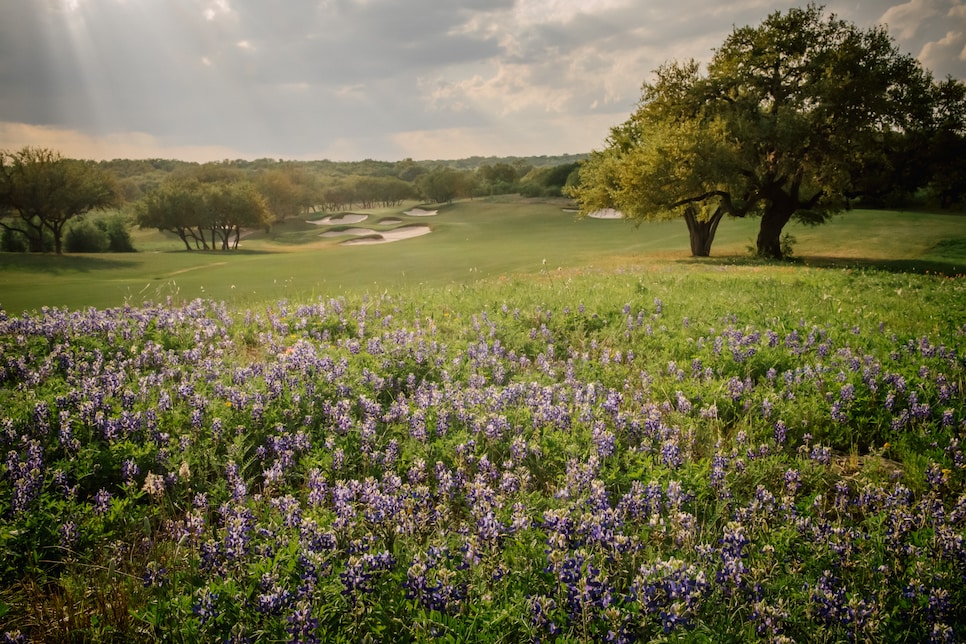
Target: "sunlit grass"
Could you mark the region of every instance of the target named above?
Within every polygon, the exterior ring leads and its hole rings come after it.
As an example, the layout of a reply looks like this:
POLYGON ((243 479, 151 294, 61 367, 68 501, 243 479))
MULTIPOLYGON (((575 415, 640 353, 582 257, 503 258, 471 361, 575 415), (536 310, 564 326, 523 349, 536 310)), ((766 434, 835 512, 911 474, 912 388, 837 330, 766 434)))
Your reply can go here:
MULTIPOLYGON (((620 222, 558 220, 556 211, 473 203, 453 205, 427 237, 381 246, 303 250, 267 237, 236 253, 167 252, 129 256, 17 257, 4 274, 78 280, 104 288, 114 280, 148 280, 155 300, 190 304, 11 316, 0 321, 0 576, 0 632, 13 641, 225 640, 418 641, 865 641, 962 637, 966 469, 962 446, 966 289, 961 277, 927 274, 922 266, 947 265, 944 255, 907 259, 917 271, 855 257, 764 264, 741 255, 692 260, 679 221, 636 229, 620 222), (266 283, 269 266, 275 278, 313 267, 317 282, 273 283, 278 293, 248 292, 208 300, 208 284, 266 283), (664 232, 686 247, 643 250, 664 232), (344 273, 321 257, 354 258, 344 273), (348 287, 317 281, 322 268, 348 287), (588 223, 578 244, 569 234, 588 223)), ((740 244, 748 223, 734 222, 721 247, 740 244)))
MULTIPOLYGON (((134 240, 139 253, 56 257, 0 253, 0 305, 12 313, 46 306, 103 307, 147 301, 189 301, 197 296, 245 304, 278 299, 380 291, 412 284, 441 286, 514 275, 537 275, 558 270, 633 267, 649 270, 691 271, 696 267, 753 263, 746 250, 753 245, 758 220, 726 220, 721 224, 711 259, 691 261, 685 225, 678 221, 646 223, 638 227, 618 220, 578 220, 559 203, 499 198, 465 201, 440 207, 439 216, 409 217, 401 213, 414 205, 370 210, 362 227, 386 229, 377 222, 389 217, 434 228, 432 234, 389 244, 347 247, 319 236, 326 228, 299 221, 287 221, 266 232, 254 231, 245 237, 238 252, 187 252, 177 238, 154 231, 135 231, 134 240)), ((920 213, 856 211, 834 219, 829 225, 812 228, 790 225, 787 230, 799 241, 794 249, 801 265, 876 265, 904 270, 959 272, 966 266, 961 247, 966 236, 966 217, 920 213)))

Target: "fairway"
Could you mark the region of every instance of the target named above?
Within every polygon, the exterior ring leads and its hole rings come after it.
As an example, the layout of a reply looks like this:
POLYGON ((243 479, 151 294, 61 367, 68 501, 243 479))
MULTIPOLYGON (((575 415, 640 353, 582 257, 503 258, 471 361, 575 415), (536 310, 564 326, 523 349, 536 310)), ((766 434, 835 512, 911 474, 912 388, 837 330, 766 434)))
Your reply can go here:
MULTIPOLYGON (((179 240, 150 231, 137 231, 134 243, 141 253, 56 256, 0 253, 0 305, 9 315, 46 307, 99 308, 146 302, 184 302, 204 297, 243 306, 281 299, 295 300, 352 293, 378 293, 410 285, 444 286, 517 275, 553 275, 560 271, 599 269, 692 270, 700 266, 752 262, 748 249, 753 246, 759 220, 726 219, 720 226, 710 259, 691 258, 686 227, 680 220, 640 224, 611 219, 579 218, 558 202, 533 201, 512 197, 461 201, 440 207, 437 216, 411 216, 404 213, 413 205, 357 211, 368 216, 363 226, 379 232, 407 226, 430 226, 431 232, 391 243, 344 245, 352 236, 326 236, 353 226, 322 226, 300 220, 289 220, 268 231, 246 235, 238 251, 186 251, 179 240)), ((797 241, 794 250, 797 264, 877 266, 891 270, 930 271, 956 275, 966 267, 966 216, 884 211, 854 211, 838 216, 826 225, 811 228, 791 223, 786 229, 797 241)))

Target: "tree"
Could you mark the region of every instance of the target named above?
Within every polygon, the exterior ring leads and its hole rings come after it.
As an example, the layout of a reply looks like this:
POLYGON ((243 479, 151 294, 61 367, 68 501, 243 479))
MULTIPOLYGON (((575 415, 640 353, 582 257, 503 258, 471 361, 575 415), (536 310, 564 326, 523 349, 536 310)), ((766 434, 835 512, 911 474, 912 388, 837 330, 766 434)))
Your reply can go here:
POLYGON ((417 180, 417 188, 424 197, 436 203, 448 203, 453 201, 456 197, 468 194, 469 190, 469 180, 466 172, 458 171, 443 167, 440 167, 420 176, 417 180))
POLYGON ((363 208, 372 208, 378 205, 385 207, 398 206, 403 200, 415 197, 415 191, 413 185, 403 180, 393 176, 380 176, 356 175, 347 179, 347 183, 356 200, 360 202, 363 208))
POLYGON ((189 251, 195 248, 209 249, 204 231, 207 220, 207 205, 204 198, 202 185, 197 179, 182 177, 171 177, 159 187, 142 198, 135 206, 136 219, 140 228, 151 228, 176 234, 189 251))
POLYGON ((930 189, 935 195, 941 208, 950 208, 957 204, 962 204, 966 195, 966 84, 947 77, 944 81, 936 85, 934 95, 935 103, 934 116, 935 122, 929 142, 930 180, 930 189))
POLYGON ((287 165, 281 167, 262 171, 257 175, 256 186, 265 199, 269 210, 277 221, 299 216, 317 203, 317 191, 313 183, 312 178, 308 176, 297 167, 287 165))
POLYGON ((175 232, 189 251, 193 248, 230 250, 238 247, 242 228, 269 227, 271 218, 265 199, 251 182, 240 171, 215 164, 206 164, 186 173, 174 174, 158 188, 140 201, 136 209, 139 227, 175 232))
POLYGON ((265 199, 250 181, 224 181, 208 185, 205 194, 206 209, 209 217, 208 221, 212 232, 212 248, 216 247, 216 234, 222 250, 237 249, 239 242, 242 228, 267 228, 271 222, 271 215, 266 205, 265 199))
POLYGON ((625 124, 613 129, 604 150, 591 156, 581 171, 581 184, 572 193, 585 212, 607 204, 628 211, 637 221, 682 214, 706 240, 708 249, 720 216, 761 216, 756 250, 763 257, 782 258, 781 233, 791 219, 810 225, 824 222, 847 205, 847 197, 863 193, 863 169, 878 162, 884 168, 890 142, 929 129, 932 116, 932 78, 913 57, 899 52, 883 27, 861 30, 813 5, 770 14, 760 26, 736 28, 716 52, 703 75, 696 63, 669 63, 656 72, 656 82, 644 85, 640 105, 625 124), (611 182, 602 186, 587 185, 600 178, 611 182))
POLYGON ((0 226, 11 233, 24 235, 32 252, 45 252, 47 248, 46 235, 50 234, 56 254, 61 254, 64 229, 68 221, 94 210, 109 208, 118 203, 118 190, 114 177, 91 162, 63 158, 60 154, 49 149, 25 147, 18 152, 0 151, 0 226))

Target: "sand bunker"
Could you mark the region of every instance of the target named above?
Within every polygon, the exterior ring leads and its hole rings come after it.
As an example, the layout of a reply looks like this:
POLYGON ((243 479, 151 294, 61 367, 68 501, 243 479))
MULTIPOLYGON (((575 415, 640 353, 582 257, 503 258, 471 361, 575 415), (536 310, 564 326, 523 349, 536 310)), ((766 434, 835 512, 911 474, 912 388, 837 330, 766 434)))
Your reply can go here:
POLYGON ((377 222, 381 225, 395 225, 403 223, 403 220, 393 217, 385 218, 377 222))
POLYGON ((412 216, 433 216, 438 214, 438 210, 434 210, 430 211, 419 208, 415 208, 404 212, 406 214, 412 216))
POLYGON ((591 213, 587 216, 594 218, 603 219, 619 219, 623 218, 623 214, 619 211, 612 208, 608 208, 606 209, 598 210, 591 213))
POLYGON ((314 220, 307 222, 316 225, 327 225, 350 224, 360 223, 368 218, 367 214, 345 213, 346 214, 328 216, 318 220, 314 220))
POLYGON ((350 228, 346 229, 328 231, 319 235, 322 237, 331 238, 331 237, 352 236, 368 235, 378 233, 375 230, 366 228, 350 228))
POLYGON ((348 240, 341 243, 344 245, 377 244, 392 242, 428 234, 431 230, 430 226, 406 226, 391 230, 379 232, 373 231, 369 231, 366 236, 348 240))

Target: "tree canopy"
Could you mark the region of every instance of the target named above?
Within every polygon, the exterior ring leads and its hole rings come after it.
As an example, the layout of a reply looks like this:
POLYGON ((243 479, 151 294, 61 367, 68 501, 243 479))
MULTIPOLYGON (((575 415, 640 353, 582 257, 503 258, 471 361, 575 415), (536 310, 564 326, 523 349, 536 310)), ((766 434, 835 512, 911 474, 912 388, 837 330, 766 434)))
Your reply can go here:
POLYGON ((63 158, 59 153, 48 149, 27 147, 17 152, 0 151, 0 227, 26 238, 30 251, 43 252, 48 251, 48 237, 58 255, 62 252, 64 228, 68 221, 94 210, 104 209, 116 204, 118 200, 117 183, 113 176, 91 162, 63 158))
POLYGON ((136 207, 139 227, 172 232, 179 236, 188 251, 194 248, 227 250, 237 248, 243 228, 269 227, 272 218, 263 196, 241 171, 214 164, 207 164, 187 172, 173 174, 156 190, 145 196, 136 207))
MULTIPOLYGON (((909 155, 917 138, 933 139, 942 127, 961 138, 963 132, 940 122, 939 86, 914 58, 899 51, 883 27, 862 30, 811 5, 769 15, 760 26, 736 28, 715 53, 703 74, 697 62, 670 62, 655 71, 655 81, 644 84, 640 103, 627 122, 612 128, 603 150, 595 151, 581 169, 579 184, 570 191, 585 214, 599 208, 616 207, 633 221, 684 216, 692 233, 692 252, 707 255, 719 220, 725 215, 762 217, 756 248, 761 256, 782 258, 781 232, 792 218, 807 224, 821 223, 847 206, 849 198, 898 185, 909 191, 921 186, 932 177, 909 172, 909 155)), ((948 78, 945 85, 946 109, 961 116, 966 107, 957 91, 963 84, 948 78)))

